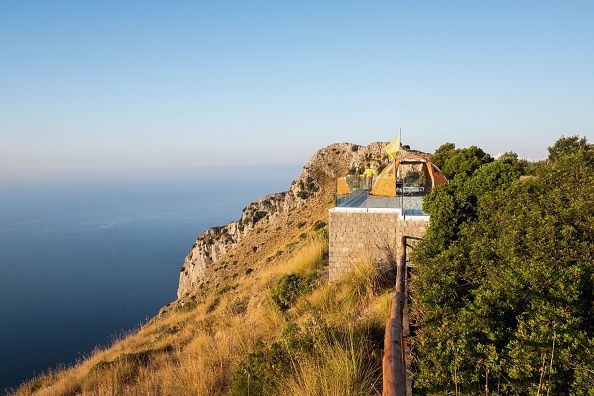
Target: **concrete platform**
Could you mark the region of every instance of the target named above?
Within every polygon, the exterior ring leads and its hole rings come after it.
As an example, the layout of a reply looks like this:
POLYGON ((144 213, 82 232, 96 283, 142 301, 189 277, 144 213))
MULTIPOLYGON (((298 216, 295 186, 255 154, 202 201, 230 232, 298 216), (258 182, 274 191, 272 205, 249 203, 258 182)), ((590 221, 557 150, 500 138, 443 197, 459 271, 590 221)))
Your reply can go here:
POLYGON ((426 216, 426 214, 422 211, 423 195, 413 195, 413 194, 394 197, 382 197, 369 195, 369 191, 365 190, 360 190, 346 196, 337 197, 337 207, 362 208, 383 208, 402 209, 405 215, 420 216, 426 216))

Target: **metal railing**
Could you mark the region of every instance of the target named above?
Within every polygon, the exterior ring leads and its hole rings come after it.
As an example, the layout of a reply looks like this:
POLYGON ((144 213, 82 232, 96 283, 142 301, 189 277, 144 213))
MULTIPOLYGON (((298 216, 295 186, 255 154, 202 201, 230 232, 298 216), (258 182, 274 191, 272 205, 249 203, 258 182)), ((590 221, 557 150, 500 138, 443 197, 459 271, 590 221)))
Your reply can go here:
POLYGON ((372 177, 352 176, 343 177, 338 179, 336 184, 335 207, 366 208, 401 208, 403 216, 427 216, 422 210, 422 201, 425 194, 424 186, 420 183, 405 184, 400 182, 396 184, 396 197, 376 196, 370 194, 371 188, 376 180, 376 176, 372 177))
POLYGON ((418 241, 423 238, 409 236, 401 236, 401 251, 397 267, 395 293, 392 302, 391 318, 386 323, 384 343, 384 355, 382 363, 383 381, 383 391, 382 396, 401 396, 412 395, 412 383, 408 375, 406 355, 410 356, 410 352, 404 342, 405 333, 410 336, 410 330, 408 320, 405 321, 404 314, 404 310, 406 303, 407 251, 407 247, 413 247, 407 243, 408 239, 418 241))
POLYGON ((406 365, 404 345, 403 322, 405 295, 406 259, 406 241, 407 237, 403 236, 401 240, 401 253, 397 267, 396 284, 396 288, 392 303, 391 317, 386 323, 384 343, 384 355, 382 363, 383 371, 383 396, 406 396, 406 365))

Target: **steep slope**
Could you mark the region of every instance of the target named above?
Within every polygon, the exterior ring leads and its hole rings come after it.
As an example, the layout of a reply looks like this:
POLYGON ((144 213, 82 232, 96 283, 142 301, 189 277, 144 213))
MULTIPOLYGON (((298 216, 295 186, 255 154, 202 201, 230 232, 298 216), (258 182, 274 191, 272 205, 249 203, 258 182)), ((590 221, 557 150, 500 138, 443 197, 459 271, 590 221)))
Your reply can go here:
POLYGON ((290 234, 298 230, 300 235, 312 227, 315 222, 327 217, 326 210, 333 205, 336 178, 346 175, 350 170, 365 167, 378 168, 386 163, 387 157, 383 149, 387 143, 378 142, 365 146, 360 146, 348 143, 333 144, 318 151, 304 167, 299 178, 294 181, 286 192, 271 194, 249 204, 243 211, 241 218, 224 226, 213 227, 201 234, 188 254, 180 271, 178 298, 198 289, 210 286, 219 287, 224 277, 230 275, 224 271, 238 263, 237 257, 242 257, 242 264, 252 264, 268 258, 276 252, 270 251, 270 247, 276 245, 269 242, 285 240, 290 245, 295 236, 290 234), (239 252, 233 252, 237 247, 239 252))
MULTIPOLYGON (((353 168, 370 166, 376 168, 385 164, 384 143, 375 143, 364 147, 346 143, 328 146, 315 154, 286 192, 266 196, 247 206, 240 220, 221 227, 214 227, 198 237, 181 270, 180 298, 163 308, 157 316, 104 349, 98 349, 72 367, 54 370, 33 379, 11 393, 17 395, 100 395, 104 394, 229 395, 258 394, 257 385, 292 381, 282 394, 318 394, 328 386, 322 382, 328 380, 339 387, 332 394, 368 395, 381 393, 377 388, 381 362, 380 348, 385 322, 389 315, 390 298, 388 283, 364 278, 337 285, 328 285, 323 276, 327 259, 327 240, 317 234, 323 232, 329 209, 334 203, 335 180, 353 168), (273 294, 283 276, 297 273, 312 283, 291 309, 285 312, 275 304, 273 294), (241 375, 247 375, 249 386, 245 389, 241 375), (280 355, 275 352, 280 345, 287 350, 280 355), (342 364, 334 364, 335 359, 340 359, 342 364), (311 374, 318 379, 307 379, 311 374), (309 389, 316 384, 318 390, 309 389), (280 362, 275 359, 285 356, 280 362)), ((367 269, 356 273, 374 274, 367 269)))

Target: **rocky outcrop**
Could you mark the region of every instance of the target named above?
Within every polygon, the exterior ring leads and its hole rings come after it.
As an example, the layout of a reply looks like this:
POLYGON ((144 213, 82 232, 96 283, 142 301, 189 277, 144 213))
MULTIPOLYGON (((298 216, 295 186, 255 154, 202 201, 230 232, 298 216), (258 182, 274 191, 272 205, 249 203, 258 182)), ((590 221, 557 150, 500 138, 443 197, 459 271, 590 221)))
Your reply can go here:
POLYGON ((188 254, 180 271, 180 278, 177 294, 179 298, 196 288, 204 275, 207 268, 227 254, 244 238, 257 227, 264 226, 278 227, 287 225, 279 223, 287 218, 282 216, 292 209, 300 207, 310 200, 323 195, 332 196, 335 191, 335 179, 350 173, 361 173, 367 167, 378 169, 386 165, 388 159, 384 149, 386 143, 377 142, 366 146, 361 146, 348 143, 333 144, 318 151, 304 167, 299 178, 294 181, 286 192, 271 194, 252 202, 243 210, 241 218, 224 226, 213 227, 201 234, 188 254))
POLYGON ((195 287, 209 265, 217 261, 226 254, 262 221, 274 221, 276 213, 287 210, 292 206, 296 204, 295 200, 288 199, 289 192, 283 192, 265 196, 251 203, 245 208, 239 221, 235 221, 223 226, 215 226, 199 235, 194 245, 186 257, 180 272, 180 277, 178 289, 178 298, 195 287))

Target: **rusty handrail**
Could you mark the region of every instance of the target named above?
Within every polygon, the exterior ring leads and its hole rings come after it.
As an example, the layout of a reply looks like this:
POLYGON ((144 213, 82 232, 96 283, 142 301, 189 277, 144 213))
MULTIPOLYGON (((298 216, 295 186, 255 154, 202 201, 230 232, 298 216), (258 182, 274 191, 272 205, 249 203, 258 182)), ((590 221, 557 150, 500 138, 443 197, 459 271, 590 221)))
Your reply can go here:
POLYGON ((404 352, 403 333, 403 320, 406 266, 406 236, 403 236, 401 242, 401 253, 398 262, 396 280, 396 289, 392 303, 391 317, 386 324, 384 343, 384 355, 382 364, 383 368, 383 396, 406 396, 406 365, 404 352))

